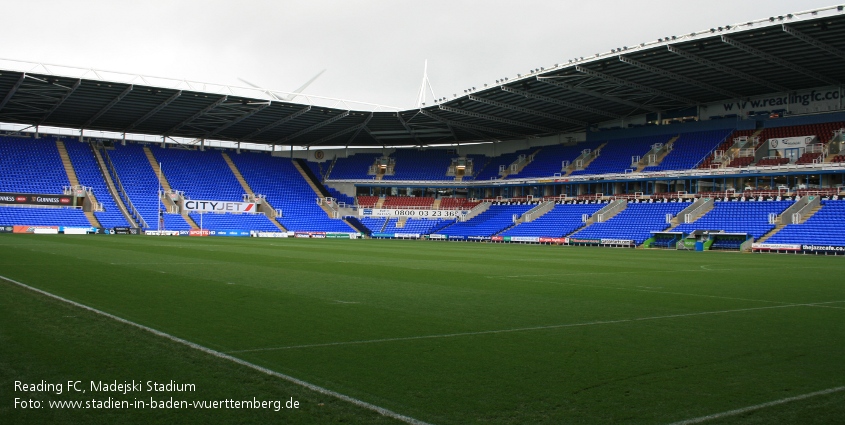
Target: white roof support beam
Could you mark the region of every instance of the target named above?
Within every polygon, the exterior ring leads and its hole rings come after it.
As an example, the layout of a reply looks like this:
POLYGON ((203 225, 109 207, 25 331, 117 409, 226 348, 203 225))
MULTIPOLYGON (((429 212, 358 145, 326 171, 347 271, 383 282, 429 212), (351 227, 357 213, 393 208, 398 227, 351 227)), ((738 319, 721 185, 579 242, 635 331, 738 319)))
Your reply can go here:
POLYGON ((624 86, 647 93, 676 101, 688 105, 694 105, 700 103, 695 100, 690 99, 657 89, 600 72, 592 70, 583 66, 578 65, 574 68, 579 72, 589 76, 601 79, 608 82, 622 86, 624 86))
POLYGON ((624 63, 631 65, 651 73, 661 76, 669 78, 716 93, 728 98, 739 99, 743 98, 742 95, 725 90, 673 72, 652 66, 630 58, 625 56, 620 55, 619 60, 624 63))
POLYGON ((344 112, 321 122, 313 125, 305 129, 299 131, 277 141, 276 144, 282 144, 286 142, 290 141, 300 136, 308 133, 323 127, 346 117, 350 114, 350 111, 344 111, 344 112))
POLYGON ((827 52, 835 56, 845 59, 845 51, 818 40, 783 23, 782 27, 783 31, 819 49, 827 52))
POLYGON ((182 92, 181 90, 175 93, 163 102, 143 116, 121 131, 123 134, 133 129, 157 113, 166 107, 171 103, 181 96, 182 92))
POLYGON ((732 68, 688 52, 674 46, 666 46, 670 52, 688 60, 724 73, 774 90, 777 92, 788 92, 790 89, 732 68))
POLYGON ((552 77, 545 77, 540 76, 536 77, 537 81, 547 84, 562 88, 566 90, 591 96, 601 99, 610 101, 635 108, 652 112, 659 112, 658 108, 653 107, 642 104, 592 90, 576 86, 562 81, 556 80, 552 77))
POLYGON ((752 55, 804 75, 819 81, 832 85, 839 85, 839 82, 822 75, 803 67, 784 60, 779 58, 774 55, 767 53, 723 35, 720 39, 725 43, 752 55))
POLYGON ((109 103, 94 115, 86 122, 81 127, 83 130, 93 123, 113 107, 121 100, 132 91, 134 87, 133 85, 129 85, 125 90, 109 103))
MULTIPOLYGON (((605 116, 613 118, 621 118, 621 115, 582 105, 530 92, 506 86, 502 86, 500 90, 510 93, 525 97, 563 106, 568 108, 605 116)), ((573 124, 582 125, 586 125, 587 123, 583 121, 566 118, 565 120, 573 124)))
POLYGON ((181 122, 164 133, 164 135, 169 136, 175 131, 187 124, 202 116, 206 114, 220 105, 225 102, 228 98, 228 96, 223 96, 212 104, 206 107, 185 120, 181 122))
POLYGON ((256 130, 242 138, 244 140, 248 140, 260 134, 292 120, 312 110, 310 105, 304 108, 297 111, 292 114, 278 120, 261 128, 256 130))
POLYGON ((465 110, 444 105, 439 105, 439 109, 446 111, 467 116, 510 125, 523 127, 550 133, 559 132, 560 130, 519 121, 485 114, 465 110))
POLYGON ((469 95, 470 100, 501 108, 538 116, 571 124, 586 126, 588 124, 582 121, 544 112, 528 108, 521 107, 493 100, 480 97, 473 95, 469 95))
POLYGON ((420 110, 420 113, 436 121, 452 126, 474 130, 496 134, 503 134, 508 136, 521 138, 530 137, 526 135, 488 127, 467 123, 455 121, 440 117, 431 112, 424 110, 420 110))

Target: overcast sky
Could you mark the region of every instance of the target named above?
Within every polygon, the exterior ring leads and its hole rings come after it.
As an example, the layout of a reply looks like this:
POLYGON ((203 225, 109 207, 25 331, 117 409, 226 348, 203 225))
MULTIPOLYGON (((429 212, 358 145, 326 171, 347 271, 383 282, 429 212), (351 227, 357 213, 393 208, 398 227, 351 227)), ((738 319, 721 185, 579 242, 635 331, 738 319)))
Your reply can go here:
POLYGON ((236 85, 238 76, 271 89, 292 91, 322 69, 328 69, 305 93, 409 108, 415 105, 422 76, 424 60, 428 59, 430 80, 437 96, 445 96, 544 66, 658 38, 833 5, 832 0, 779 0, 757 1, 735 0, 614 1, 606 0, 556 1, 460 1, 456 0, 380 1, 215 1, 116 1, 5 1, 3 5, 5 42, 0 47, 0 57, 236 85))

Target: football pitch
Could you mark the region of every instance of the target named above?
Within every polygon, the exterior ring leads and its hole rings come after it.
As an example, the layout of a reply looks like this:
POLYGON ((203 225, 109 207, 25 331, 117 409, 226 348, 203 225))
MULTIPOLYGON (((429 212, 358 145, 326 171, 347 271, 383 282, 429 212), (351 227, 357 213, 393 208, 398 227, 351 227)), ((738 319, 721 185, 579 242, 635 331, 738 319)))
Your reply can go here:
POLYGON ((2 423, 351 423, 511 424, 838 423, 845 413, 845 257, 690 252, 421 241, 204 238, 120 236, 1 235, 0 248, 0 418, 2 423), (103 391, 99 384, 134 382, 141 388, 103 391), (87 309, 30 289, 31 287, 96 310, 87 309), (43 391, 24 389, 40 383, 54 385, 43 391))

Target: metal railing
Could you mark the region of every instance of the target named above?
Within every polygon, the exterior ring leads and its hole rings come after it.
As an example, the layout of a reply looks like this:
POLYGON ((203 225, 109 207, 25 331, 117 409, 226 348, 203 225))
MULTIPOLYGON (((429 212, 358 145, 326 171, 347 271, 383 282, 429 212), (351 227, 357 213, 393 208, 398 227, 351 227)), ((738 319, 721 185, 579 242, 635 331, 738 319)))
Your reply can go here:
POLYGON ((116 188, 118 189, 119 193, 125 201, 125 205, 129 208, 132 215, 138 221, 142 228, 147 228, 149 227, 143 217, 133 204, 128 194, 125 190, 114 166, 106 149, 103 149, 101 156, 105 158, 104 160, 108 169, 107 171, 111 174, 113 180, 116 184, 116 188))

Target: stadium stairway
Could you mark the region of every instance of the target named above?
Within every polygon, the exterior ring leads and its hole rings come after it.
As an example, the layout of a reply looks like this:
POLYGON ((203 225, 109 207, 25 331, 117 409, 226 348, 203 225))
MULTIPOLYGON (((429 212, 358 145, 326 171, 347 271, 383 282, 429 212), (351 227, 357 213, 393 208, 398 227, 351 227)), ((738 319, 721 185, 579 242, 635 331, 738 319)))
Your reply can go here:
POLYGON ((532 153, 526 156, 526 160, 520 163, 518 162, 519 160, 515 161, 507 167, 504 174, 500 177, 500 181, 508 178, 508 176, 512 174, 517 175, 528 165, 533 162, 533 158, 541 152, 542 148, 536 150, 532 153), (514 164, 518 164, 517 170, 511 174, 511 168, 514 164))
MULTIPOLYGON (((601 155, 601 150, 608 144, 605 142, 592 151, 596 151, 600 152, 597 155, 588 157, 586 162, 583 165, 582 169, 586 169, 591 163, 601 155)), ((575 163, 578 159, 582 159, 580 155, 579 157, 572 161, 566 172, 563 176, 570 176, 574 172, 578 170, 575 166, 575 163)))
POLYGON ((679 134, 669 140, 664 146, 663 150, 658 156, 655 160, 655 164, 649 164, 647 158, 643 158, 640 162, 635 172, 642 172, 646 167, 659 165, 672 151, 672 145, 680 138, 680 134, 679 134))
MULTIPOLYGON (((154 155, 146 144, 143 148, 145 154, 153 170, 157 176, 162 189, 165 193, 171 191, 172 189, 164 173, 159 171, 160 166, 154 155)), ((172 207, 176 207, 176 205, 170 197, 160 193, 160 197, 162 201, 168 207, 168 211, 172 207)), ((199 229, 199 227, 195 221, 186 213, 182 211, 182 215, 186 222, 190 225, 192 229, 199 229)))
MULTIPOLYGON (((294 166, 308 184, 312 189, 317 197, 324 198, 331 197, 331 195, 325 187, 320 182, 316 175, 315 176, 303 159, 293 159, 292 161, 294 166)), ((319 205, 331 219, 334 215, 333 212, 326 204, 321 202, 319 205)))
POLYGON ((384 202, 385 204, 386 197, 379 197, 374 207, 375 208, 383 208, 384 202))
POLYGON ((688 207, 681 211, 672 218, 670 226, 663 231, 667 232, 671 231, 681 224, 683 225, 686 214, 694 214, 691 217, 691 222, 693 222, 703 215, 710 211, 712 209, 714 202, 712 198, 699 198, 688 207))
POLYGON ((104 177, 105 182, 111 195, 117 206, 120 210, 127 222, 132 224, 132 226, 143 227, 133 218, 120 195, 116 186, 112 178, 102 154, 98 148, 92 142, 89 145, 93 152, 97 164, 101 173, 104 177))
MULTIPOLYGON (((765 243, 769 239, 791 223, 791 217, 786 217, 790 212, 790 207, 778 217, 778 223, 775 228, 765 234, 756 241, 756 243, 765 243)), ((796 224, 804 223, 808 219, 817 213, 823 206, 820 202, 819 204, 812 208, 806 213, 802 214, 800 222, 796 224)))
POLYGON ((438 198, 433 201, 431 208, 434 210, 439 210, 440 208, 441 202, 441 198, 438 198))
MULTIPOLYGON (((256 194, 254 192, 244 178, 237 167, 226 152, 222 152, 222 156, 239 183, 246 193, 252 197, 256 194)), ((275 210, 265 198, 259 207, 259 211, 263 209, 265 214, 271 219, 270 221, 281 231, 287 231, 275 218, 275 210)))
MULTIPOLYGON (((63 166, 71 186, 75 187, 80 185, 80 184, 71 160, 63 141, 57 139, 56 144, 63 166)), ((100 223, 94 215, 93 211, 98 204, 93 193, 88 193, 87 195, 91 208, 84 208, 83 211, 90 224, 94 227, 101 227, 100 223)))

